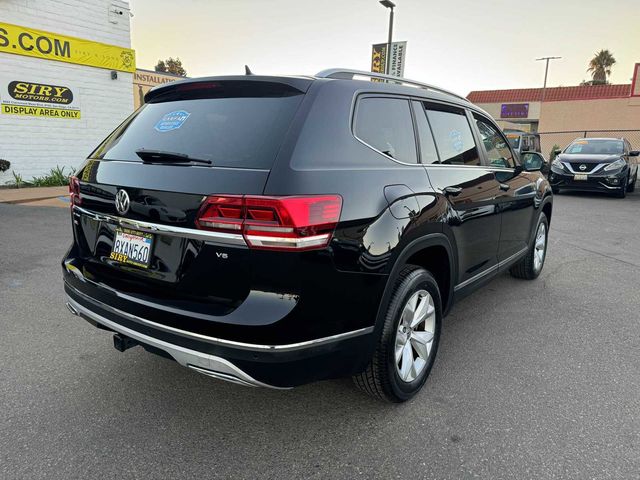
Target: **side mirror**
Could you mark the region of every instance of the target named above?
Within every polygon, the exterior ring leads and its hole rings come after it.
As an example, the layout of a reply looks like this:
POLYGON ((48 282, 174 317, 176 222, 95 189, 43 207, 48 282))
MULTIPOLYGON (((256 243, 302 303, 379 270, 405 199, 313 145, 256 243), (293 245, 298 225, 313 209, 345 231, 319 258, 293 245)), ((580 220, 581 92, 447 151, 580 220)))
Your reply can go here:
POLYGON ((539 154, 534 152, 528 152, 522 155, 522 162, 523 170, 530 172, 543 170, 542 169, 545 162, 543 157, 539 154))
POLYGON ((640 155, 640 151, 636 150, 634 150, 629 152, 629 156, 636 157, 640 155))

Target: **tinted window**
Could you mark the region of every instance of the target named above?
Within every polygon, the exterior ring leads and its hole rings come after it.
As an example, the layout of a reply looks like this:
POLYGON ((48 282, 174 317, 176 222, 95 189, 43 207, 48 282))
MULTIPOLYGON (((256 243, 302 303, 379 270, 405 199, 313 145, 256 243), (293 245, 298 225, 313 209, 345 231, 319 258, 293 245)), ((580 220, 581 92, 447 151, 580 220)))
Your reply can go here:
POLYGON ((435 140, 440 156, 440 163, 447 164, 474 165, 480 165, 480 161, 477 148, 466 116, 463 110, 453 109, 448 109, 445 107, 434 107, 428 106, 427 113, 433 132, 435 140))
POLYGON ((433 163, 438 163, 439 159, 432 134, 423 105, 422 103, 414 101, 413 104, 419 141, 421 158, 422 163, 428 164, 433 163))
POLYGON ((212 161, 212 166, 251 168, 270 168, 303 95, 299 94, 281 94, 276 92, 272 97, 253 97, 246 93, 242 96, 215 98, 184 99, 146 104, 94 152, 94 157, 112 160, 142 161, 135 152, 142 149, 174 152, 212 161))
POLYGON ((417 157, 412 120, 408 100, 370 97, 361 99, 358 104, 355 125, 355 134, 361 140, 377 150, 397 160, 407 163, 417 163, 417 157))
POLYGON ((609 139, 581 139, 575 141, 566 149, 565 153, 572 154, 606 154, 610 155, 615 154, 623 154, 623 144, 622 140, 609 139))
MULTIPOLYGON (((474 114, 477 125, 490 165, 495 166, 513 168, 515 165, 511 151, 505 138, 491 123, 474 114)), ((532 138, 525 135, 525 139, 529 140, 532 138)), ((524 150, 529 150, 529 143, 524 150)))
POLYGON ((520 145, 520 135, 516 134, 507 134, 508 141, 509 141, 511 145, 514 149, 518 149, 520 145))

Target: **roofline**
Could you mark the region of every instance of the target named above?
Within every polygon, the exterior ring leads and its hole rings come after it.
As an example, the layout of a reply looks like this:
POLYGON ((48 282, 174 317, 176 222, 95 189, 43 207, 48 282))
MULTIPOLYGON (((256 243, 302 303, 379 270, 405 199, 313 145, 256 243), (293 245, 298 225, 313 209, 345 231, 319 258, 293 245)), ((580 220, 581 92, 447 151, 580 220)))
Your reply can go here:
MULTIPOLYGON (((551 87, 547 87, 544 102, 570 101, 595 100, 628 98, 632 95, 631 84, 583 85, 551 87), (579 93, 583 94, 571 96, 566 94, 579 93)), ((541 103, 543 87, 533 87, 531 88, 476 90, 470 92, 467 96, 468 100, 475 103, 486 104, 512 103, 525 102, 541 103), (488 101, 481 98, 483 97, 489 97, 488 101), (473 97, 481 97, 480 99, 473 97)))

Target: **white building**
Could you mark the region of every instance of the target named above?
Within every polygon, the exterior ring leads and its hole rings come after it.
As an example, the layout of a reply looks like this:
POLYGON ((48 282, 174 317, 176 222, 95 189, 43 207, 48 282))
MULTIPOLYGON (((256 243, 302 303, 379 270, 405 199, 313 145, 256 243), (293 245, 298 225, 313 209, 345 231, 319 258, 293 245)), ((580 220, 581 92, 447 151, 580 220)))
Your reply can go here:
MULTIPOLYGON (((77 167, 97 145, 105 137, 133 111, 133 73, 135 69, 135 55, 131 48, 129 3, 118 0, 1 0, 0 5, 0 158, 11 162, 11 169, 26 179, 48 173, 54 166, 77 167)), ((13 178, 9 171, 0 175, 0 186, 13 178)))

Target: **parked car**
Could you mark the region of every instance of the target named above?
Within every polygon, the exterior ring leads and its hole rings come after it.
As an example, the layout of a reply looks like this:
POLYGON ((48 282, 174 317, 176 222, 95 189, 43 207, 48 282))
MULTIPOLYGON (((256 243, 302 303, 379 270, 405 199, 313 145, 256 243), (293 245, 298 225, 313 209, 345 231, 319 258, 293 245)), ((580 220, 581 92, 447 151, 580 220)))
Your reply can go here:
POLYGON ((513 150, 519 155, 525 152, 541 152, 540 136, 536 133, 513 129, 504 129, 504 132, 513 150))
POLYGON ((634 191, 638 175, 638 156, 640 152, 632 149, 629 141, 623 138, 578 138, 562 151, 556 151, 557 155, 552 163, 549 178, 554 193, 564 190, 601 191, 609 192, 621 198, 625 197, 627 192, 634 191))
POLYGON ((183 80, 154 88, 145 97, 146 104, 116 129, 90 156, 70 184, 74 241, 62 262, 68 308, 101 329, 114 332, 114 345, 122 352, 137 344, 205 375, 246 385, 286 388, 321 379, 353 375, 357 385, 374 396, 396 402, 409 400, 425 384, 438 348, 443 318, 455 302, 507 269, 517 278, 536 279, 544 265, 552 206, 551 188, 537 168, 523 169, 493 118, 463 98, 427 84, 364 72, 333 69, 308 77, 233 76, 183 80), (149 208, 137 204, 160 204, 184 215, 150 217, 149 208), (97 188, 101 195, 84 196, 97 188))

